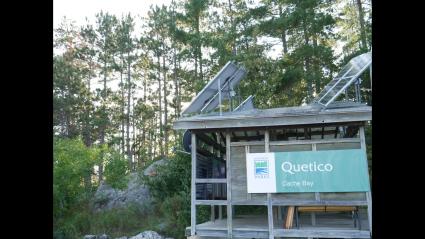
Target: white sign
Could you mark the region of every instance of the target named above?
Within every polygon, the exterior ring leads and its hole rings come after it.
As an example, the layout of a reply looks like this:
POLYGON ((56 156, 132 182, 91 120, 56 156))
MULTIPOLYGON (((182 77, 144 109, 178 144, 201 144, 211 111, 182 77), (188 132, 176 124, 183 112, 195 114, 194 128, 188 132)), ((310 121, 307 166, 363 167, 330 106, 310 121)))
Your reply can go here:
POLYGON ((276 191, 276 187, 275 162, 273 153, 257 153, 253 154, 247 154, 246 166, 247 170, 247 189, 248 193, 265 193, 272 192, 276 191))

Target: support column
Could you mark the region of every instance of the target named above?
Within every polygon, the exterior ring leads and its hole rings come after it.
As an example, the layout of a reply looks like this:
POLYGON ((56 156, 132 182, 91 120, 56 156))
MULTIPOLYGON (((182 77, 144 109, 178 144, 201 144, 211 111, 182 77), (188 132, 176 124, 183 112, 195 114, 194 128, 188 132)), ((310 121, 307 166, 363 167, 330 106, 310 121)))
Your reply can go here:
POLYGON ((196 203, 195 205, 196 197, 196 184, 195 182, 196 176, 196 135, 192 130, 191 135, 191 157, 192 161, 191 182, 191 236, 194 236, 196 233, 196 203))
MULTIPOLYGON (((267 203, 268 219, 269 237, 269 239, 274 239, 273 226, 273 221, 272 198, 271 193, 267 193, 267 203)), ((265 152, 268 153, 269 151, 269 132, 267 129, 265 132, 265 152)))
MULTIPOLYGON (((316 216, 315 212, 312 212, 311 215, 312 225, 315 226, 316 224, 316 216)), ((316 201, 320 201, 320 194, 319 192, 315 192, 315 199, 316 201)), ((316 144, 312 144, 312 151, 317 151, 317 146, 316 144)))
POLYGON ((230 133, 228 130, 226 133, 226 163, 227 193, 227 234, 228 234, 227 238, 232 238, 232 228, 233 230, 232 222, 233 212, 232 208, 233 208, 232 204, 231 189, 231 176, 230 155, 230 144, 231 140, 230 137, 230 133))
MULTIPOLYGON (((368 207, 367 205, 368 215, 368 220, 370 233, 372 234, 372 198, 370 189, 367 193, 366 191, 366 196, 368 207)), ((367 150, 365 141, 365 137, 364 126, 361 126, 360 129, 360 137, 361 147, 364 151, 366 157, 365 157, 367 168, 366 167, 367 172, 368 180, 370 183, 368 166, 367 157, 367 150)))

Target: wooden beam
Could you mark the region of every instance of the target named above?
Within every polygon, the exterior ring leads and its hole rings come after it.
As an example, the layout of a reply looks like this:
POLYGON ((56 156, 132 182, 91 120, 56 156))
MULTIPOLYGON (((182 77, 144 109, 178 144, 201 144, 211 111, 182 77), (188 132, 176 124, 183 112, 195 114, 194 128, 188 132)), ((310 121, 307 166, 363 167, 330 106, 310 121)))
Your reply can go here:
POLYGON ((196 184, 195 180, 196 176, 196 158, 197 154, 196 145, 196 134, 192 131, 191 138, 191 157, 192 161, 191 180, 191 236, 194 236, 196 232, 196 203, 195 205, 196 197, 196 184))
MULTIPOLYGON (((250 146, 246 145, 248 146, 245 146, 245 159, 247 157, 247 154, 251 153, 250 152, 250 146)), ((251 200, 252 198, 252 194, 251 193, 247 193, 247 200, 251 200)))
POLYGON ((225 205, 227 204, 227 200, 196 200, 196 205, 225 205))
POLYGON ((210 221, 214 222, 215 220, 215 205, 211 205, 210 220, 210 221))
MULTIPOLYGON (((273 141, 268 144, 273 146, 280 145, 278 146, 291 145, 298 145, 319 144, 340 143, 360 143, 360 139, 358 138, 343 138, 339 139, 335 139, 317 140, 300 140, 280 141, 273 141)), ((255 141, 253 142, 233 142, 232 141, 231 146, 244 146, 251 145, 249 146, 256 145, 264 145, 264 142, 259 141, 255 141)))
MULTIPOLYGON (((356 121, 346 120, 348 121, 340 122, 334 122, 320 123, 304 124, 282 125, 260 126, 239 127, 235 127, 231 126, 224 128, 203 128, 191 129, 191 131, 208 133, 215 132, 220 132, 225 133, 227 129, 228 130, 241 131, 250 131, 265 130, 266 128, 271 130, 274 129, 294 129, 302 127, 310 127, 314 128, 325 127, 348 126, 350 125, 355 126, 355 125, 360 126, 364 124, 364 121, 356 121)), ((222 141, 225 142, 225 140, 222 141)))
POLYGON ((275 236, 282 237, 287 237, 308 238, 308 237, 315 238, 371 238, 369 232, 370 231, 350 230, 339 230, 321 229, 274 229, 275 236))
POLYGON ((248 141, 255 140, 261 140, 265 137, 261 135, 258 135, 260 136, 254 135, 252 136, 235 136, 233 137, 233 141, 248 140, 248 141))
POLYGON ((226 142, 225 137, 222 132, 218 132, 219 136, 220 134, 221 142, 226 142))
POLYGON ((195 181, 197 183, 225 183, 227 182, 226 178, 196 178, 195 181))
MULTIPOLYGON (((367 212, 368 210, 368 215, 369 229, 372 235, 372 198, 370 190, 370 188, 368 192, 366 192, 366 198, 368 203, 367 212)), ((365 141, 365 137, 364 126, 361 126, 360 129, 360 133, 361 147, 365 154, 366 165, 368 165, 367 156, 367 150, 365 141)), ((369 183, 370 182, 369 173, 368 167, 366 167, 366 171, 368 179, 369 183)))
POLYGON ((175 129, 195 129, 218 128, 233 128, 271 126, 300 125, 343 122, 356 121, 368 121, 372 119, 371 107, 355 107, 357 108, 345 109, 334 109, 330 110, 299 114, 280 113, 271 109, 267 109, 268 113, 258 114, 236 115, 210 116, 198 116, 182 118, 174 122, 173 127, 175 129))
MULTIPOLYGON (((272 197, 271 193, 267 193, 267 203, 268 219, 269 237, 269 239, 274 239, 273 228, 274 225, 273 220, 273 212, 272 197)), ((265 143, 265 151, 267 154, 270 150, 269 143, 270 138, 270 134, 269 130, 266 130, 265 133, 264 137, 265 143)))
POLYGON ((232 204, 231 183, 231 176, 230 153, 231 149, 230 146, 231 140, 230 133, 228 130, 226 133, 226 169, 227 189, 227 238, 232 238, 232 231, 233 227, 232 222, 233 217, 232 210, 232 204))
POLYGON ((202 133, 198 133, 197 135, 198 139, 211 146, 215 149, 220 151, 220 152, 224 154, 225 152, 225 148, 221 145, 219 144, 208 136, 206 134, 202 133))
MULTIPOLYGON (((319 200, 321 201, 313 200, 306 200, 302 199, 296 200, 289 200, 273 199, 273 205, 290 206, 290 205, 299 206, 304 206, 302 205, 309 206, 331 206, 329 205, 336 206, 364 206, 368 205, 367 201, 363 200, 319 200)), ((267 201, 263 201, 264 203, 267 201)), ((236 203, 233 204, 237 205, 236 203)))
POLYGON ((293 206, 289 206, 287 212, 286 218, 284 226, 285 229, 289 229, 292 228, 293 222, 294 213, 295 207, 293 206))

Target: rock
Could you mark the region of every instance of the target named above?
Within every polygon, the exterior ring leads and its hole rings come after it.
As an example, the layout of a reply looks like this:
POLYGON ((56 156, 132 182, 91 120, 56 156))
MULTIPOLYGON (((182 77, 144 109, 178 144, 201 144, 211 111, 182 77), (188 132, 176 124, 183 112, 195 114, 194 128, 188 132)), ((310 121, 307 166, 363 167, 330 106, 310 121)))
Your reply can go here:
POLYGON ((110 239, 110 237, 108 235, 104 234, 100 235, 86 235, 82 238, 87 239, 110 239))
POLYGON ((110 186, 102 181, 99 186, 95 194, 93 201, 93 207, 95 211, 123 207, 127 206, 133 203, 140 206, 149 207, 151 202, 151 198, 149 190, 147 186, 141 183, 141 180, 139 180, 139 175, 136 173, 132 173, 130 176, 127 188, 125 190, 121 190, 115 189, 110 186))
POLYGON ((156 169, 158 165, 164 165, 168 163, 168 160, 166 159, 162 159, 157 161, 156 161, 149 166, 144 170, 144 175, 147 176, 155 176, 157 175, 157 171, 156 169))
POLYGON ((97 239, 97 236, 95 235, 86 235, 82 238, 85 239, 97 239))
POLYGON ((116 239, 128 239, 128 237, 124 236, 123 237, 115 238, 116 239))
POLYGON ((128 239, 164 239, 164 237, 160 236, 157 232, 153 231, 145 231, 141 233, 140 233, 137 235, 130 238, 128 239))

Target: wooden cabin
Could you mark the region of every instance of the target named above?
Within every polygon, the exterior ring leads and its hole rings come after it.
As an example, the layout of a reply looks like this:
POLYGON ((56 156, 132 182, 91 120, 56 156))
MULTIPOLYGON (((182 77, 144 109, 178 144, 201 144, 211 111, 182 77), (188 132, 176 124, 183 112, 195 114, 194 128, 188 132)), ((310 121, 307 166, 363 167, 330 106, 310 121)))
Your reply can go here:
POLYGON ((372 207, 366 156, 365 127, 371 119, 372 107, 359 103, 333 103, 324 108, 317 103, 304 106, 266 109, 249 109, 225 112, 214 112, 183 117, 174 122, 173 128, 177 130, 189 130, 191 139, 192 174, 191 183, 191 226, 186 228, 186 236, 194 238, 336 238, 371 238, 372 220, 372 207), (282 192, 248 193, 247 166, 248 155, 258 153, 283 153, 312 152, 316 153, 335 151, 345 152, 352 149, 360 150, 362 155, 357 160, 366 165, 364 174, 367 181, 366 190, 354 191, 341 190, 321 192, 282 192), (203 205, 211 206, 210 221, 198 222, 196 209, 203 205))

